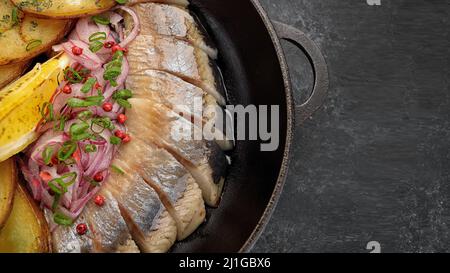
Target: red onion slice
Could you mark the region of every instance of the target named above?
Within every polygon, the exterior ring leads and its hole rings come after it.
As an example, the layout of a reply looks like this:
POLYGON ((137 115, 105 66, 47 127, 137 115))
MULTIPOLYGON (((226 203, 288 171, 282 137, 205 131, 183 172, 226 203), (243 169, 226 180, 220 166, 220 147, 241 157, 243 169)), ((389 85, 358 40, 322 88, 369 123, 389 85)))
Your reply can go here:
POLYGON ((123 6, 120 6, 116 9, 120 9, 126 12, 131 15, 132 18, 134 23, 134 26, 130 33, 128 35, 120 44, 120 46, 124 48, 128 46, 137 36, 139 34, 140 28, 140 21, 136 13, 131 9, 127 7, 123 6))

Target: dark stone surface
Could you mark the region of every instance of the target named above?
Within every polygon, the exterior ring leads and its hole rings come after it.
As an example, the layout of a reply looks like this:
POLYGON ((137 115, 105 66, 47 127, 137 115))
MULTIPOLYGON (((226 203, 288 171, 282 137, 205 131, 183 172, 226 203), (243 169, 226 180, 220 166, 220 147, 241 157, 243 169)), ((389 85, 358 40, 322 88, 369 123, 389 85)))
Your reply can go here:
MULTIPOLYGON (((368 241, 379 241, 383 252, 450 252, 450 246, 450 152, 449 36, 449 2, 444 0, 381 0, 381 6, 369 6, 365 0, 261 0, 272 18, 293 25, 302 30, 320 46, 329 65, 331 81, 330 94, 322 110, 298 129, 294 147, 294 157, 285 189, 270 224, 254 248, 254 252, 369 252, 366 248, 368 241)), ((311 72, 305 58, 292 46, 286 46, 298 99, 305 97, 311 85, 311 72)))

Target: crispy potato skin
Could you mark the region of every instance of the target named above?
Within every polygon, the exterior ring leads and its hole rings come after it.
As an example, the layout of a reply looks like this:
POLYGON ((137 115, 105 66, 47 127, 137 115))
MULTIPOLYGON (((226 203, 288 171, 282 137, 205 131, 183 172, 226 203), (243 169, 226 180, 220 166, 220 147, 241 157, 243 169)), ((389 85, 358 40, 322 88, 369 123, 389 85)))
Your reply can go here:
POLYGON ((30 62, 27 61, 23 62, 10 65, 2 66, 0 66, 0 89, 1 89, 22 75, 25 70, 29 67, 29 63, 30 62))
POLYGON ((9 217, 12 210, 15 193, 16 189, 17 181, 17 169, 15 163, 13 159, 9 159, 0 163, 0 231, 4 227, 9 217))
MULTIPOLYGON (((60 19, 73 19, 88 16, 96 15, 109 10, 117 4, 115 0, 99 0, 98 5, 89 4, 94 1, 90 0, 86 0, 81 3, 79 7, 73 3, 73 0, 53 0, 53 6, 48 8, 44 7, 38 10, 34 7, 26 6, 22 6, 21 8, 25 13, 30 14, 37 18, 60 19), (56 7, 62 4, 69 5, 62 9, 57 9, 56 7)), ((21 0, 11 0, 16 6, 20 7, 22 3, 27 1, 21 0)))
POLYGON ((0 253, 43 253, 51 251, 50 240, 50 232, 43 213, 36 204, 23 185, 20 182, 16 188, 13 208, 10 216, 4 227, 0 232, 0 253))

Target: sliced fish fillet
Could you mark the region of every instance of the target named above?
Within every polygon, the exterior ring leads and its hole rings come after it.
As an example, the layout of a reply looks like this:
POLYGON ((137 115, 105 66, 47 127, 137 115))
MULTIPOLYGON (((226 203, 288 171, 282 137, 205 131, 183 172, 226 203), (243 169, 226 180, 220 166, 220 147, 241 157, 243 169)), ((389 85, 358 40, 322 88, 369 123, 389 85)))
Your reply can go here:
MULTIPOLYGON (((205 94, 203 90, 185 81, 180 78, 166 72, 154 70, 143 70, 138 74, 129 75, 127 79, 127 88, 133 90, 133 96, 136 98, 148 99, 158 104, 163 104, 175 112, 192 121, 196 119, 202 119, 203 126, 208 126, 208 122, 212 124, 213 129, 204 131, 209 133, 208 139, 214 139, 222 149, 226 151, 233 149, 234 145, 233 140, 233 134, 229 132, 226 136, 223 132, 232 127, 229 123, 223 127, 219 121, 219 117, 222 118, 225 113, 223 109, 209 95, 205 94), (216 124, 222 129, 215 128, 216 124)), ((134 65, 134 63, 129 64, 134 65)))
POLYGON ((201 108, 198 114, 195 109, 199 105, 195 105, 196 100, 200 102, 200 107, 202 106, 204 93, 203 90, 191 84, 186 82, 180 78, 166 72, 154 70, 143 70, 138 74, 129 75, 126 82, 127 88, 133 91, 133 97, 151 100, 156 103, 163 104, 176 112, 186 114, 187 117, 196 114, 201 116, 201 108))
POLYGON ((128 126, 141 128, 140 133, 131 136, 147 143, 153 143, 165 149, 175 157, 191 174, 197 182, 201 190, 205 202, 211 206, 217 206, 220 200, 226 169, 228 164, 225 155, 218 145, 213 141, 204 140, 199 129, 191 123, 174 112, 162 105, 155 104, 151 101, 143 99, 129 99, 132 107, 127 113, 129 117, 128 126))
POLYGON ((176 222, 178 230, 178 240, 182 240, 191 234, 205 220, 205 209, 202 197, 202 193, 192 176, 185 169, 171 154, 164 150, 153 145, 144 142, 138 139, 134 140, 121 148, 119 152, 121 158, 132 158, 134 159, 115 163, 125 170, 137 172, 144 180, 149 185, 158 193, 162 202, 176 222))
POLYGON ((217 50, 212 47, 207 45, 205 41, 205 37, 202 34, 195 20, 186 9, 172 5, 149 3, 143 3, 145 4, 136 5, 134 8, 140 19, 141 25, 141 33, 152 33, 167 36, 172 36, 178 39, 189 42, 191 44, 207 53, 209 57, 216 59, 218 54, 217 50))
MULTIPOLYGON (((148 185, 145 182, 135 170, 126 170, 124 174, 120 174, 113 172, 104 185, 106 191, 109 191, 117 200, 121 215, 127 224, 133 238, 142 252, 151 253, 163 253, 168 251, 175 241, 177 233, 177 229, 174 220, 168 215, 166 210, 162 204, 157 193, 148 185)), ((112 164, 120 164, 121 157, 118 155, 112 164)), ((146 168, 146 166, 138 166, 141 168, 146 168)), ((136 153, 135 156, 140 154, 136 153)))
MULTIPOLYGON (((217 88, 216 78, 208 56, 205 52, 193 46, 187 42, 171 36, 164 36, 158 35, 150 31, 146 32, 142 30, 136 38, 129 46, 128 60, 130 63, 130 75, 140 74, 146 70, 154 70, 165 71, 175 75, 201 88, 213 97, 221 105, 225 105, 226 101, 223 95, 217 88)), ((132 23, 127 19, 125 23, 127 29, 132 29, 132 23)), ((139 5, 133 7, 135 10, 139 5)))

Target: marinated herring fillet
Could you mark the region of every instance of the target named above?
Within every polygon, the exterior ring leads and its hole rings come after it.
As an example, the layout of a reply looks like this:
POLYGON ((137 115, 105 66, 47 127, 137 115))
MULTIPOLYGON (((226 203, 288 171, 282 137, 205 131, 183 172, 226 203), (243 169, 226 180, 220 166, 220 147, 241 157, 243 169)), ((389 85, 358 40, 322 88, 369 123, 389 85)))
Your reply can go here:
MULTIPOLYGON (((139 54, 128 59, 130 63, 130 72, 126 85, 138 88, 154 90, 160 87, 165 87, 159 92, 166 93, 174 88, 185 90, 191 95, 203 92, 203 114, 204 122, 213 124, 212 129, 203 131, 209 139, 215 139, 223 150, 227 151, 234 149, 233 134, 233 126, 226 117, 226 111, 219 106, 225 104, 224 94, 225 94, 221 73, 204 52, 211 51, 204 41, 197 24, 190 14, 182 8, 159 4, 148 3, 132 6, 139 17, 146 18, 140 26, 141 30, 136 40, 131 43, 130 50, 139 54), (155 74, 152 70, 166 71, 172 75, 155 74), (197 49, 190 44, 197 44, 197 49), (199 87, 197 92, 193 86, 199 87), (150 58, 145 57, 148 52, 150 58), (141 77, 149 77, 145 80, 141 77), (156 82, 159 86, 152 84, 156 82)), ((171 101, 171 108, 177 113, 180 109, 173 106, 180 106, 180 99, 171 101)), ((193 100, 186 100, 181 105, 188 109, 193 109, 193 100)), ((127 28, 131 28, 132 24, 129 19, 124 21, 127 28)), ((164 98, 164 103, 175 98, 172 94, 169 98, 164 98)), ((183 98, 178 89, 176 94, 183 98)), ((185 113, 187 111, 179 111, 185 113)))
POLYGON ((209 57, 216 59, 218 54, 215 48, 207 45, 205 36, 201 32, 194 18, 189 13, 187 10, 181 7, 163 4, 147 3, 143 3, 133 7, 141 20, 141 33, 153 33, 166 36, 172 36, 178 39, 189 42, 191 44, 207 53, 209 57))
MULTIPOLYGON (((147 184, 137 172, 131 170, 126 171, 122 174, 112 173, 105 186, 110 193, 117 199, 121 215, 127 224, 129 230, 134 240, 142 252, 151 253, 162 253, 167 252, 176 240, 177 228, 174 221, 162 204, 157 193, 147 184)), ((116 161, 115 159, 116 164, 120 159, 120 155, 116 161)), ((145 169, 148 166, 138 166, 145 169)))
POLYGON ((205 219, 205 209, 201 191, 192 177, 176 159, 166 151, 155 146, 145 143, 138 139, 135 139, 119 151, 120 158, 133 159, 124 161, 116 160, 114 165, 119 167, 126 173, 131 172, 135 172, 139 173, 143 180, 155 190, 160 197, 161 201, 174 219, 177 225, 178 234, 177 239, 182 240, 191 234, 205 219))
MULTIPOLYGON (((221 106, 226 104, 223 94, 218 90, 215 75, 208 56, 204 51, 193 46, 188 42, 177 39, 172 36, 162 36, 150 30, 145 31, 141 30, 139 35, 135 39, 129 46, 128 62, 135 64, 130 66, 129 75, 139 74, 143 70, 151 69, 169 72, 201 88, 206 92, 215 98, 215 99, 221 106)), ((125 20, 125 25, 126 29, 130 29, 134 27, 133 23, 129 20, 125 20)), ((133 9, 137 9, 134 5, 133 9)))
MULTIPOLYGON (((223 117, 225 113, 223 109, 218 105, 212 97, 208 95, 201 89, 169 73, 155 70, 143 70, 138 74, 133 74, 128 76, 126 83, 128 88, 134 91, 133 97, 151 100, 153 103, 162 104, 191 121, 197 122, 194 119, 204 119, 197 121, 205 125, 210 122, 214 125, 220 124, 219 117, 223 117), (201 109, 197 109, 203 105, 203 114, 201 109)), ((209 133, 208 139, 214 139, 221 148, 226 151, 233 149, 234 144, 232 139, 223 134, 221 130, 215 128, 210 132, 204 131, 205 136, 209 133)), ((226 129, 233 128, 227 124, 226 129)), ((129 64, 134 66, 134 63, 129 64)))
POLYGON ((199 129, 191 123, 174 112, 162 105, 155 104, 149 100, 141 99, 129 99, 132 107, 128 112, 129 119, 128 124, 131 127, 136 127, 141 128, 140 133, 132 136, 147 143, 153 143, 165 149, 173 155, 191 174, 195 179, 201 189, 204 200, 210 206, 217 206, 220 200, 226 169, 228 164, 225 155, 218 145, 213 141, 204 140, 199 129))

